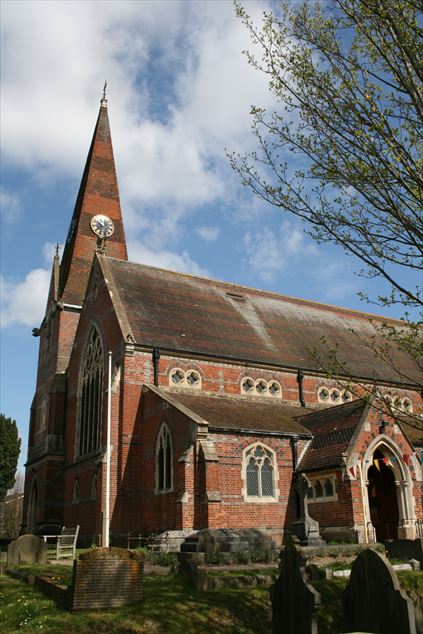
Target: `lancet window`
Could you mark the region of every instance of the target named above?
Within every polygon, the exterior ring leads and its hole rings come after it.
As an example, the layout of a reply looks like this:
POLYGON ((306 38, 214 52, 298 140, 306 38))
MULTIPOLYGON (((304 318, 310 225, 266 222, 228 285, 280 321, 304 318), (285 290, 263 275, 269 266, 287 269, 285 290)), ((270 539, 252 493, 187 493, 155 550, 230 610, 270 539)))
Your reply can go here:
POLYGON ((172 490, 172 446, 170 433, 168 427, 164 424, 161 428, 158 436, 156 448, 156 492, 162 492, 172 490))
POLYGON ((79 427, 78 450, 78 455, 83 455, 91 452, 99 448, 101 443, 101 427, 103 392, 103 374, 104 366, 103 349, 99 333, 96 328, 93 327, 90 333, 84 356, 82 374, 81 372, 79 427))

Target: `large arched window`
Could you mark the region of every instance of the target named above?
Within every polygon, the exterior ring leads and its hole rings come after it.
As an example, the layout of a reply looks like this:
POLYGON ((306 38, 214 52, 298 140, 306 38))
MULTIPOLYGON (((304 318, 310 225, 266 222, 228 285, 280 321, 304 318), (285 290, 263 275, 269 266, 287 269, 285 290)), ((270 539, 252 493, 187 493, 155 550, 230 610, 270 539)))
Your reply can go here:
POLYGON ((83 366, 81 374, 79 422, 78 455, 84 455, 100 447, 101 439, 101 428, 103 385, 103 372, 104 364, 102 343, 97 329, 93 327, 90 333, 83 360, 83 366))
POLYGON ((244 450, 243 471, 243 478, 245 482, 244 491, 244 497, 250 499, 255 499, 258 501, 268 501, 276 499, 277 495, 276 486, 276 472, 275 455, 273 451, 260 443, 258 443, 244 450))
POLYGON ((156 447, 156 491, 159 492, 168 491, 172 489, 172 446, 170 434, 167 425, 163 424, 160 430, 156 447))

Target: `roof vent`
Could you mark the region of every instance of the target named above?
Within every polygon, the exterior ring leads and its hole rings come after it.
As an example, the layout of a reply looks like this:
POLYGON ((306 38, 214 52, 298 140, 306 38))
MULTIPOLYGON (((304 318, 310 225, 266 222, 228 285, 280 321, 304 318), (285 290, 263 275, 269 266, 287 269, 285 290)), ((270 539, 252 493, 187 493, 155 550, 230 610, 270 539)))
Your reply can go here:
POLYGON ((226 292, 226 295, 231 299, 238 301, 245 301, 245 297, 243 295, 231 292, 226 292))

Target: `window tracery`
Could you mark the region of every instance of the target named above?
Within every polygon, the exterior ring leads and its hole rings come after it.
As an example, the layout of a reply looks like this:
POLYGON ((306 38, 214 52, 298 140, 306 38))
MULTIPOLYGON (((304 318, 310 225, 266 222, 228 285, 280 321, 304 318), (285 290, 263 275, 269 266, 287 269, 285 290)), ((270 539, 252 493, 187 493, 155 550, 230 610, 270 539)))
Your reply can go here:
POLYGON ((323 386, 319 387, 317 392, 318 402, 323 403, 340 404, 351 401, 353 397, 351 393, 348 389, 328 388, 323 386))
POLYGON ((336 480, 335 475, 326 475, 313 478, 307 477, 308 483, 307 499, 309 503, 317 502, 332 501, 337 500, 337 497, 335 483, 336 480))
POLYGON ((244 394, 273 397, 273 398, 282 396, 282 389, 280 383, 275 380, 266 381, 265 379, 259 378, 255 380, 250 377, 244 377, 241 381, 241 393, 244 394))
POLYGON ((411 400, 407 397, 401 398, 398 394, 394 394, 389 392, 381 395, 385 401, 392 409, 400 411, 406 413, 413 413, 413 408, 411 400))
POLYGON ((275 455, 273 451, 261 443, 257 443, 244 449, 243 466, 243 478, 245 482, 244 493, 245 500, 254 501, 265 501, 270 499, 274 500, 277 496, 276 489, 276 466, 275 455))
POLYGON ((102 412, 103 390, 103 372, 104 364, 102 343, 97 329, 93 327, 90 333, 84 356, 82 374, 81 372, 79 423, 78 455, 84 455, 99 448, 101 443, 101 428, 102 412))
POLYGON ((185 387, 197 389, 201 389, 201 376, 199 372, 193 369, 190 369, 186 371, 178 367, 171 370, 169 374, 169 386, 185 387))

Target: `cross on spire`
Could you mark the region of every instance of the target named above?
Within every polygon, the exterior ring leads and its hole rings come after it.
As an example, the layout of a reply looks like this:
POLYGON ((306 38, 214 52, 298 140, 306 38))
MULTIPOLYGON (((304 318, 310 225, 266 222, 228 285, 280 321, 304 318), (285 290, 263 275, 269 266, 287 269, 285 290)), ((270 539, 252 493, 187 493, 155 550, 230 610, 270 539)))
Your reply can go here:
POLYGON ((106 91, 107 87, 107 79, 104 84, 102 97, 101 102, 100 102, 102 106, 107 107, 106 91))

